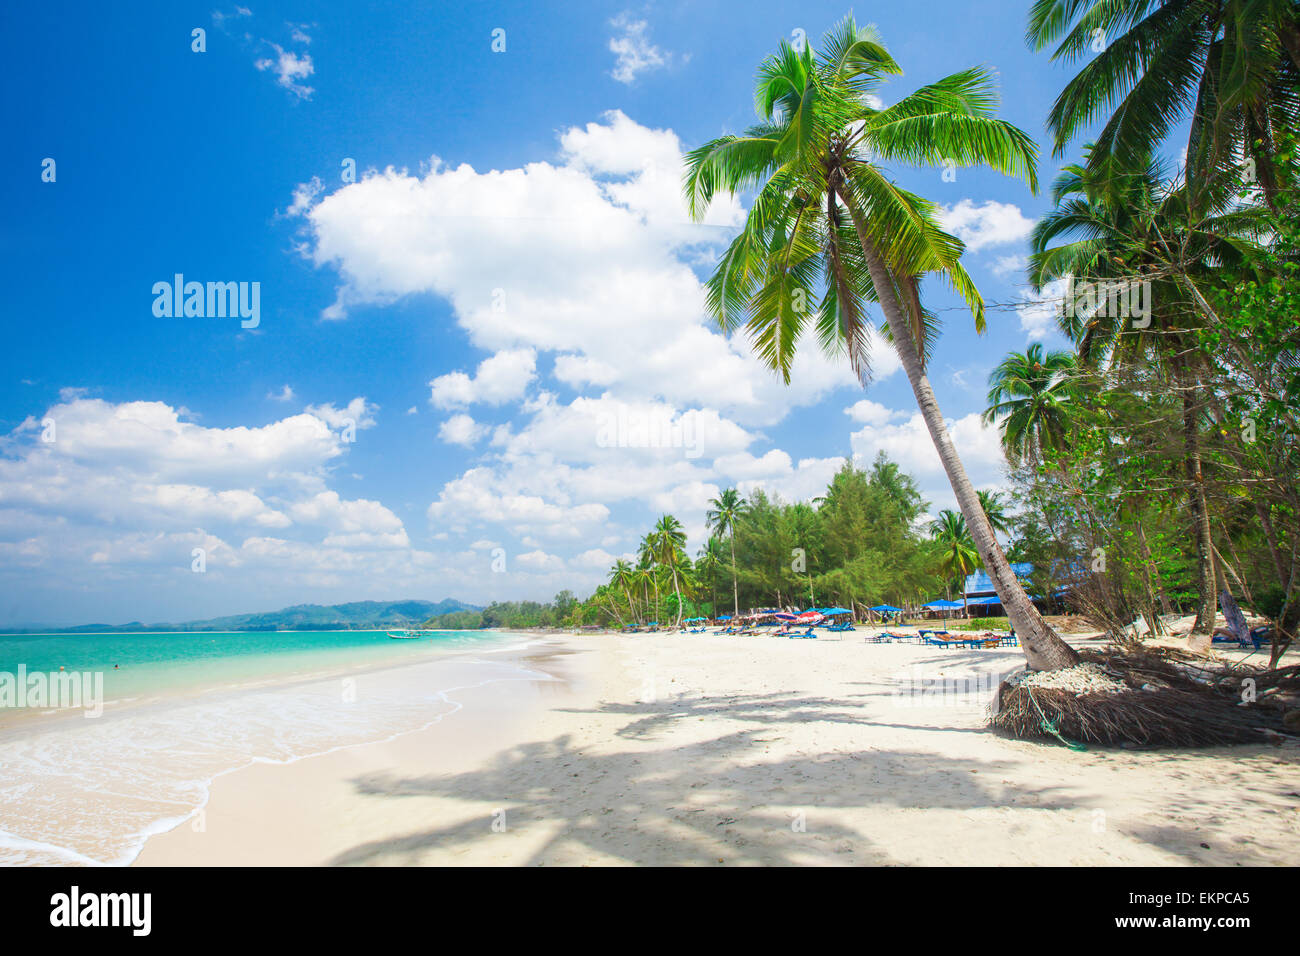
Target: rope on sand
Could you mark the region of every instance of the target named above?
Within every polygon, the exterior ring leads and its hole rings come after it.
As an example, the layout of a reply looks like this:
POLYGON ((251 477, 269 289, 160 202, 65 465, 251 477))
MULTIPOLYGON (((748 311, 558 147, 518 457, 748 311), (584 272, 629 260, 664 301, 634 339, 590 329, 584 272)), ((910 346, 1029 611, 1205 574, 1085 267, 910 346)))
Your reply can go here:
POLYGON ((1059 732, 1060 715, 1055 721, 1049 721, 1039 705, 1033 694, 1032 688, 1027 685, 1022 685, 1028 693, 1029 697, 1035 708, 1041 720, 1042 729, 1058 739, 1069 749, 1076 752, 1086 752, 1088 748, 1083 743, 1070 741, 1059 732))

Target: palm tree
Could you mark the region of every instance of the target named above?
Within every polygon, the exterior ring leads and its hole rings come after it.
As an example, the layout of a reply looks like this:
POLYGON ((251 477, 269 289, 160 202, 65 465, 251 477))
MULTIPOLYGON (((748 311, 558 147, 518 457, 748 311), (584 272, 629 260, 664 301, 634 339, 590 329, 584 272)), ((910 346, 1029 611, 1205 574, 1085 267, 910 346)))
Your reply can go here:
POLYGON ((998 533, 1009 535, 1011 530, 1010 521, 1007 513, 1005 500, 999 492, 982 490, 977 490, 977 496, 984 512, 993 530, 998 533))
POLYGON ((679 573, 684 555, 682 550, 686 537, 680 522, 673 515, 663 515, 656 524, 649 538, 656 562, 671 572, 674 590, 677 597, 677 618, 675 626, 680 627, 683 609, 682 597, 679 582, 679 573))
POLYGON ((712 611, 712 616, 716 617, 717 613, 716 596, 716 579, 718 570, 722 565, 722 545, 719 538, 711 536, 699 552, 696 563, 696 570, 702 575, 707 576, 710 590, 710 607, 712 611))
POLYGON ((949 579, 958 578, 962 583, 964 615, 968 616, 968 601, 964 584, 967 577, 978 567, 979 556, 968 530, 967 523, 962 515, 949 509, 943 509, 930 527, 931 536, 942 546, 940 567, 949 579))
POLYGON ((864 385, 870 377, 867 301, 879 302, 887 323, 885 334, 895 348, 981 557, 1017 631, 1031 669, 1051 669, 1075 665, 1079 656, 1045 623, 1009 567, 953 445, 924 366, 938 332, 934 317, 921 303, 921 277, 931 273, 941 278, 969 303, 977 331, 985 329, 983 300, 959 261, 964 245, 939 227, 934 203, 901 189, 876 163, 980 165, 1023 178, 1036 189, 1036 150, 1029 135, 993 115, 994 92, 988 71, 973 68, 936 81, 882 109, 873 107, 872 93, 884 76, 902 73, 873 28, 859 29, 850 16, 825 37, 825 53, 817 57, 809 43, 799 52, 786 43, 759 68, 756 101, 761 121, 740 136, 722 136, 689 153, 685 190, 691 214, 700 218, 716 194, 758 189, 744 224, 708 283, 707 306, 726 332, 744 324, 760 357, 789 382, 791 362, 811 319, 824 349, 846 354, 864 385))
POLYGON ((1159 365, 1182 399, 1183 412, 1184 469, 1198 560, 1198 609, 1194 632, 1213 630, 1217 590, 1210 522, 1204 485, 1199 433, 1205 400, 1194 330, 1208 321, 1197 285, 1222 265, 1240 266, 1244 253, 1259 255, 1264 218, 1260 208, 1233 205, 1225 188, 1213 190, 1222 198, 1204 209, 1193 208, 1187 187, 1169 180, 1160 164, 1148 156, 1137 169, 1073 164, 1066 167, 1053 185, 1054 208, 1033 227, 1028 272, 1031 286, 1038 290, 1063 277, 1122 283, 1144 278, 1150 284, 1148 324, 1140 327, 1124 309, 1103 308, 1099 300, 1091 311, 1066 308, 1061 319, 1062 329, 1075 340, 1081 363, 1102 367, 1138 362, 1159 365))
POLYGON ((1045 453, 1066 450, 1068 425, 1084 412, 1078 403, 1075 355, 1068 351, 1054 350, 1045 354, 1041 343, 1034 343, 1023 353, 1012 352, 994 369, 989 378, 988 407, 981 417, 985 425, 998 423, 1004 453, 1013 464, 1043 461, 1045 453))
POLYGON ((644 585, 653 585, 656 624, 659 617, 659 579, 656 555, 656 546, 653 533, 644 536, 638 547, 638 565, 639 575, 644 585))
POLYGON ((618 559, 611 570, 609 583, 613 586, 620 588, 623 592, 627 600, 630 612, 633 617, 637 616, 636 606, 633 599, 631 589, 635 581, 635 569, 626 559, 618 559))
POLYGON ((1274 208, 1277 194, 1277 132, 1295 127, 1300 116, 1300 13, 1292 0, 1039 0, 1031 8, 1026 38, 1031 47, 1039 51, 1059 40, 1051 59, 1071 62, 1087 57, 1087 63, 1065 87, 1049 114, 1048 126, 1055 139, 1055 153, 1060 156, 1074 136, 1110 111, 1091 159, 1094 168, 1111 160, 1137 168, 1180 123, 1190 119, 1187 155, 1190 178, 1199 181, 1231 168, 1240 176, 1239 160, 1249 155, 1267 203, 1274 208))
MULTIPOLYGON (((640 562, 633 572, 634 582, 639 585, 644 606, 647 612, 650 606, 650 601, 649 597, 651 585, 655 580, 654 570, 650 565, 640 562)), ((645 623, 643 614, 638 614, 638 619, 641 623, 645 623)))
POLYGON ((729 536, 730 542, 733 585, 733 615, 738 617, 738 582, 735 553, 735 535, 737 523, 744 517, 748 510, 748 505, 736 488, 729 488, 722 491, 718 497, 710 500, 709 509, 706 513, 706 526, 720 536, 729 536))
POLYGON ((593 603, 599 604, 603 600, 607 601, 610 614, 623 626, 625 623, 618 607, 617 599, 611 589, 615 582, 616 573, 612 573, 610 584, 606 585, 598 585, 591 599, 593 603))

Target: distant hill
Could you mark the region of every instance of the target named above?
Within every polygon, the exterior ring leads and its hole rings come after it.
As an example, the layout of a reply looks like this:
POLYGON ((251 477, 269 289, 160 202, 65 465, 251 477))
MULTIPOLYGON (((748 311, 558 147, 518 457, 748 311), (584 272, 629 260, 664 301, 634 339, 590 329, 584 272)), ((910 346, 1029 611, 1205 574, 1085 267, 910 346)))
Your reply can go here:
POLYGON ((66 633, 121 633, 153 631, 242 631, 295 630, 371 630, 417 625, 430 618, 462 611, 478 612, 482 608, 453 599, 446 599, 438 602, 415 600, 391 601, 365 601, 326 606, 309 604, 292 606, 278 611, 237 615, 178 623, 151 623, 133 622, 121 625, 91 624, 73 627, 8 629, 0 632, 15 633, 38 631, 66 633))

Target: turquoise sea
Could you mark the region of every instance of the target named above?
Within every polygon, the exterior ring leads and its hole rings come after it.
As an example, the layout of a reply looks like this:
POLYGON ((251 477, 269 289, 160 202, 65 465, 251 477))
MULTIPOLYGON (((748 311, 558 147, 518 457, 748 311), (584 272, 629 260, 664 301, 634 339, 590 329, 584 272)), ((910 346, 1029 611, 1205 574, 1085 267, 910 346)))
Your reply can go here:
POLYGON ((528 637, 516 634, 448 631, 414 640, 392 640, 383 632, 345 631, 0 636, 0 865, 49 864, 118 865, 131 862, 149 836, 198 818, 213 779, 255 762, 285 763, 341 747, 380 740, 425 727, 462 708, 454 692, 498 681, 547 681, 549 676, 524 668, 509 651, 527 646, 528 637), (84 688, 102 680, 102 708, 84 699, 76 706, 61 706, 52 696, 34 707, 11 697, 18 675, 57 675, 61 666, 65 675, 88 675, 84 688))
MULTIPOLYGON (((494 631, 441 631, 433 638, 394 641, 383 631, 274 631, 270 632, 190 632, 122 634, 46 634, 0 635, 0 674, 14 672, 21 663, 28 673, 89 672, 102 674, 105 700, 179 692, 324 670, 425 659, 431 653, 490 646, 500 638, 494 631)), ((6 710, 0 706, 0 728, 6 723, 6 710)))

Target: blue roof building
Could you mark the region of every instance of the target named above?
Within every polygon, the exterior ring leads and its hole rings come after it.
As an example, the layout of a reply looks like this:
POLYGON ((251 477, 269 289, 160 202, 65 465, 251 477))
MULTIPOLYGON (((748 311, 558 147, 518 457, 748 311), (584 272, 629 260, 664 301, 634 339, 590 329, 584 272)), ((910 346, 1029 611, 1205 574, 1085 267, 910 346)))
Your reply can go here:
MULTIPOLYGON (((996 595, 996 591, 989 575, 984 570, 978 570, 966 578, 964 589, 965 596, 969 599, 983 598, 996 595)), ((1033 565, 1029 563, 1012 563, 1011 567, 1016 576, 1023 584, 1027 584, 1029 576, 1033 573, 1033 565)))

